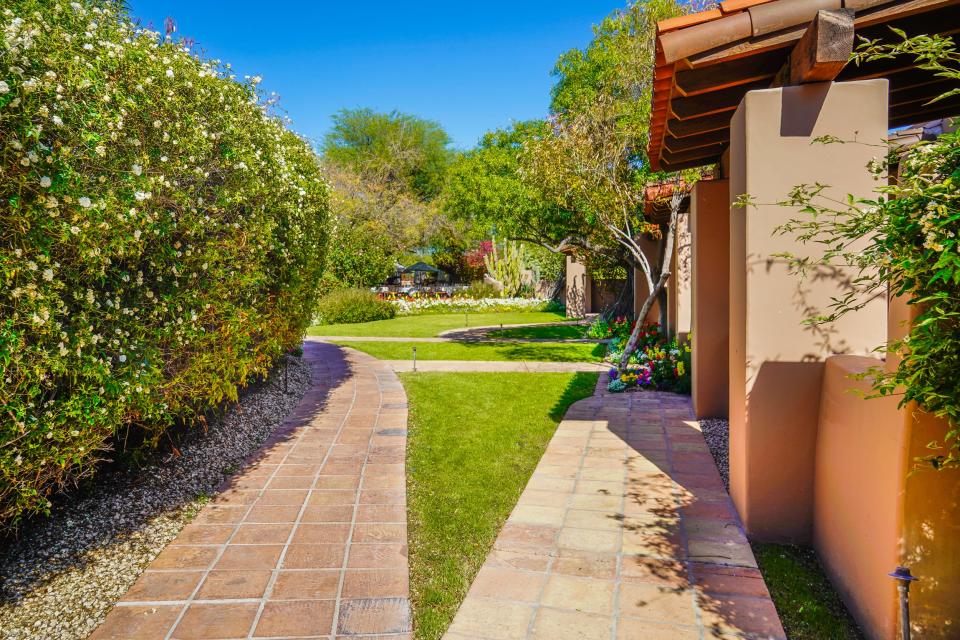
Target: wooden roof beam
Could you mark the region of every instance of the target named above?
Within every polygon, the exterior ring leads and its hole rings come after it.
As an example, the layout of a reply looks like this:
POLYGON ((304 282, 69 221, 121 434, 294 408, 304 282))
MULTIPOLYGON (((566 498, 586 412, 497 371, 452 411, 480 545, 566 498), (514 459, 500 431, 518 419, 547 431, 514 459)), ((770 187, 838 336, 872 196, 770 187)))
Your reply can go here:
POLYGON ((796 85, 814 82, 823 82, 835 80, 851 57, 854 41, 854 11, 847 9, 820 10, 811 22, 803 35, 789 54, 787 60, 775 78, 772 86, 796 85))

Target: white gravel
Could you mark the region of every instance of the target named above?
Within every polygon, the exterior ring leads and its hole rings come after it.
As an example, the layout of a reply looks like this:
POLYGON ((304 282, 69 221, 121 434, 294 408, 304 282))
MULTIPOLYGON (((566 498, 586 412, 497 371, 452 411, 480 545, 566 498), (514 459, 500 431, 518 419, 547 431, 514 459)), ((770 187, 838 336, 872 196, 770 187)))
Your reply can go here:
POLYGON ((729 462, 728 458, 729 450, 728 446, 729 440, 729 425, 727 419, 708 419, 699 421, 703 435, 719 471, 725 486, 729 492, 729 462))
POLYGON ((19 539, 0 551, 0 637, 9 640, 70 640, 86 638, 102 621, 111 607, 129 588, 155 556, 178 534, 227 476, 241 468, 244 460, 277 428, 310 386, 310 368, 302 359, 290 357, 288 372, 288 392, 284 392, 284 367, 277 368, 266 383, 254 386, 242 394, 240 403, 228 409, 222 419, 209 425, 206 435, 191 436, 180 448, 180 456, 169 456, 135 472, 106 474, 98 478, 93 488, 77 501, 55 512, 52 517, 30 523, 21 530, 19 539))

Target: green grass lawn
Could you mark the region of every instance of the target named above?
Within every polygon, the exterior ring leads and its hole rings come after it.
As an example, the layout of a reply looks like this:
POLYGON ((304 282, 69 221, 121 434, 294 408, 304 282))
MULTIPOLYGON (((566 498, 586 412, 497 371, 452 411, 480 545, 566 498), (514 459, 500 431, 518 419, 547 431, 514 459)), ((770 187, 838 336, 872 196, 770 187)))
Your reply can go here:
POLYGON ((407 466, 410 573, 416 640, 438 640, 443 635, 555 430, 569 404, 592 394, 598 374, 510 373, 409 373, 400 375, 407 392, 410 408, 407 466))
POLYGON ((526 361, 563 362, 601 362, 606 351, 605 345, 586 343, 485 343, 451 342, 434 343, 426 342, 396 342, 350 341, 335 340, 337 344, 360 350, 382 360, 412 360, 412 347, 417 347, 417 360, 526 361))
POLYGON ((584 338, 586 327, 579 325, 557 325, 551 326, 532 327, 521 327, 509 329, 496 330, 489 333, 489 337, 501 339, 540 339, 559 340, 580 339, 584 338))
POLYGON ((786 545, 754 543, 753 550, 788 637, 792 640, 860 640, 862 637, 839 597, 824 574, 812 549, 786 545))
POLYGON ((393 319, 354 324, 325 325, 313 326, 308 329, 308 335, 333 336, 417 337, 433 337, 446 330, 503 324, 528 324, 558 322, 568 320, 562 313, 552 312, 506 312, 496 313, 454 314, 428 314, 398 317, 393 319))

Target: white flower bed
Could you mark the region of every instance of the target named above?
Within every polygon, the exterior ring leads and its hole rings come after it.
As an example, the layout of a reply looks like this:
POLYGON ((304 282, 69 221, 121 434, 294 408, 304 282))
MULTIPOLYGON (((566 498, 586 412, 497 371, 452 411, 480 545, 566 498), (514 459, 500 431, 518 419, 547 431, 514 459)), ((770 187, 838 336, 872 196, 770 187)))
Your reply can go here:
POLYGON ((549 300, 533 298, 487 298, 479 299, 457 298, 426 298, 411 300, 390 300, 400 315, 412 315, 420 313, 490 312, 513 311, 539 311, 546 310, 549 304, 549 300))

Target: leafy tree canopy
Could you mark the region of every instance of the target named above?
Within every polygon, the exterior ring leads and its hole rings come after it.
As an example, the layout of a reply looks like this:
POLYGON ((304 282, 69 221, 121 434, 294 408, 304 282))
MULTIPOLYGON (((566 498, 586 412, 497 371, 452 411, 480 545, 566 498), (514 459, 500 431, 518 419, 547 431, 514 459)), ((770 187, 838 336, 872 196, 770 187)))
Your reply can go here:
POLYGON ((322 149, 326 161, 357 174, 365 181, 409 192, 424 200, 431 200, 439 193, 443 185, 445 173, 453 154, 449 148, 450 137, 438 123, 400 112, 381 113, 368 108, 355 109, 343 109, 333 116, 333 127, 323 140, 322 149))

